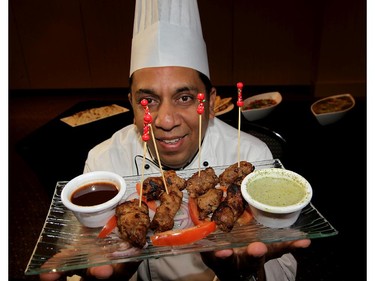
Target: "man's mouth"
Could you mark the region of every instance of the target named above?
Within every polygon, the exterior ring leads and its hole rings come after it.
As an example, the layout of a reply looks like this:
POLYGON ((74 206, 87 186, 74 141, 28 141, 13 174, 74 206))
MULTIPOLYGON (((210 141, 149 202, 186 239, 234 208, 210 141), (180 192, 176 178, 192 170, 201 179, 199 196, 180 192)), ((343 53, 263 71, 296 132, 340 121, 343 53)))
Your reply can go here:
POLYGON ((179 142, 182 138, 176 138, 174 139, 157 139, 157 140, 166 144, 175 144, 179 142))

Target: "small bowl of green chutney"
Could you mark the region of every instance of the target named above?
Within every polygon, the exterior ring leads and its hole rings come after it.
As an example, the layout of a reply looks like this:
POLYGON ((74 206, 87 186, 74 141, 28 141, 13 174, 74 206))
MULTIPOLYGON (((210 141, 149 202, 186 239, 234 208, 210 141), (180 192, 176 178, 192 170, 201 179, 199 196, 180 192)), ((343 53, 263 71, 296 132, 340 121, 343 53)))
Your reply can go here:
POLYGON ((310 183, 302 176, 292 171, 279 168, 269 168, 254 171, 245 177, 241 185, 241 192, 243 197, 247 202, 254 217, 260 224, 272 228, 285 228, 294 224, 297 220, 300 214, 301 210, 309 204, 311 200, 313 192, 310 183))

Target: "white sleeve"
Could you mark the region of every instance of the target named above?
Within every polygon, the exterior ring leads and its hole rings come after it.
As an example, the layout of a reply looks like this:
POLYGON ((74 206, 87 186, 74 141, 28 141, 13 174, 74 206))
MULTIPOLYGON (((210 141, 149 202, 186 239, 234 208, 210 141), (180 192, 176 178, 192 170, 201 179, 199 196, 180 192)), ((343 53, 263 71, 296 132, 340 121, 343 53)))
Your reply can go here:
POLYGON ((266 262, 264 266, 266 278, 267 281, 293 281, 296 279, 297 267, 297 262, 293 256, 292 254, 288 253, 279 258, 270 260, 266 262))

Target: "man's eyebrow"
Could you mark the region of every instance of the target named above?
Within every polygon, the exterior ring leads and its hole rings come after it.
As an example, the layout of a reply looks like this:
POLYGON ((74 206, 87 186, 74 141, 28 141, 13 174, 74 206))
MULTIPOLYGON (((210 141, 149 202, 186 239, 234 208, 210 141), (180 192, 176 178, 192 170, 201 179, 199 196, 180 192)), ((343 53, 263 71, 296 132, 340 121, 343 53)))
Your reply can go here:
POLYGON ((178 93, 185 92, 189 91, 187 92, 193 92, 197 93, 198 91, 199 90, 195 87, 191 87, 185 86, 183 87, 177 88, 175 92, 178 93))
MULTIPOLYGON (((183 86, 184 87, 177 88, 175 91, 175 93, 191 92, 198 93, 198 89, 197 87, 193 87, 183 86)), ((145 88, 140 88, 134 93, 137 95, 147 94, 150 95, 156 95, 156 92, 154 90, 145 88)))
POLYGON ((149 89, 141 89, 143 88, 139 89, 134 93, 137 94, 155 94, 155 92, 153 90, 149 89))

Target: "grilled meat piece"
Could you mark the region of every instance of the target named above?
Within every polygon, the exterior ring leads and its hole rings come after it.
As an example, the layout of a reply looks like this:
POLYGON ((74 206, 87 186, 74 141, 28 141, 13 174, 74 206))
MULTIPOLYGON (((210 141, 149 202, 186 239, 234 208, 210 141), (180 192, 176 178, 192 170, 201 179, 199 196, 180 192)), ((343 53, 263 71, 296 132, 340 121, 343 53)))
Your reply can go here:
POLYGON ((211 220, 216 222, 218 228, 225 232, 230 232, 233 228, 236 221, 243 213, 245 209, 245 201, 242 196, 240 186, 235 184, 230 184, 227 190, 227 197, 220 204, 214 212, 211 220))
POLYGON ((199 177, 199 172, 194 173, 186 182, 186 188, 189 194, 192 198, 196 198, 205 193, 210 189, 215 187, 216 185, 219 181, 219 179, 215 173, 214 169, 211 167, 209 167, 204 170, 200 171, 200 175, 199 177))
POLYGON ((238 167, 238 163, 233 164, 224 170, 219 176, 220 185, 224 186, 228 186, 233 183, 240 186, 243 179, 254 170, 254 166, 250 163, 246 161, 240 161, 240 167, 238 167))
POLYGON ((159 199, 160 199, 160 206, 157 207, 155 214, 151 222, 150 227, 156 233, 166 231, 172 229, 174 225, 174 218, 181 205, 182 201, 183 193, 174 185, 169 186, 169 194, 163 191, 159 199))
POLYGON ((197 198, 197 202, 199 214, 199 218, 202 220, 204 219, 210 214, 214 212, 221 202, 223 195, 223 190, 214 188, 212 188, 202 195, 197 198))
POLYGON ((169 188, 174 189, 174 187, 175 187, 181 191, 185 189, 186 187, 186 181, 185 179, 178 176, 175 170, 169 170, 168 171, 164 171, 164 175, 166 183, 168 187, 169 188))
POLYGON ((145 196, 147 200, 154 200, 158 199, 161 193, 163 192, 164 186, 163 182, 162 177, 147 177, 143 182, 143 188, 142 192, 143 196, 145 196))
MULTIPOLYGON (((146 178, 143 182, 143 196, 144 196, 149 200, 158 200, 162 193, 165 189, 163 181, 162 176, 158 177, 150 177, 146 178)), ((168 189, 170 189, 172 185, 174 185, 180 190, 181 190, 185 189, 186 185, 186 180, 178 176, 174 170, 168 170, 170 171, 165 171, 164 174, 165 179, 168 189)))
POLYGON ((116 208, 117 224, 121 238, 127 241, 134 246, 139 248, 143 248, 146 243, 146 235, 148 231, 150 224, 149 212, 148 207, 146 203, 142 202, 141 206, 139 206, 139 199, 132 199, 134 200, 127 201, 117 206, 116 208))

